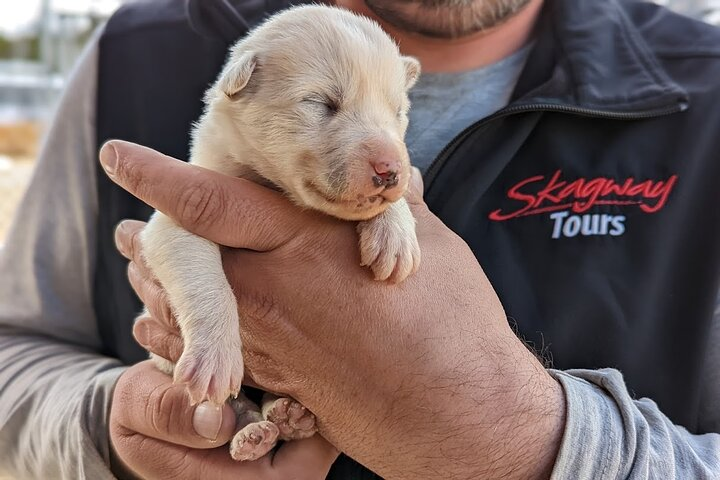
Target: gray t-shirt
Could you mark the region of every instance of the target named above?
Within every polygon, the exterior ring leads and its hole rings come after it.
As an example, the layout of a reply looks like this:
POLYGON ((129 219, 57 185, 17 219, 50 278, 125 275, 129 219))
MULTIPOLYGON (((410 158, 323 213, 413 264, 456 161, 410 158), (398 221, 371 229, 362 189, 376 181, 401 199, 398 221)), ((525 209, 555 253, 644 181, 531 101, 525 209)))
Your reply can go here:
POLYGON ((447 144, 465 128, 505 107, 508 103, 532 47, 531 43, 512 55, 498 62, 478 69, 457 73, 426 73, 421 75, 418 81, 409 94, 411 104, 408 129, 405 137, 412 164, 424 172, 447 144))

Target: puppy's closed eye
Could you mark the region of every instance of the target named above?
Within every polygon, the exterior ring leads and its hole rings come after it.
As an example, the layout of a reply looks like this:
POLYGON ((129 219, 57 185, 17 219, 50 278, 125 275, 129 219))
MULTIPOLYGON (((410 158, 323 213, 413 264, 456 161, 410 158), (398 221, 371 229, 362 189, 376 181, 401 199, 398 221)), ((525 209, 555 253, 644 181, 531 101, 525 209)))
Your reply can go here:
POLYGON ((334 115, 338 112, 339 108, 338 102, 334 100, 327 96, 321 95, 309 95, 302 100, 302 104, 303 103, 312 108, 317 110, 322 114, 330 116, 334 115))

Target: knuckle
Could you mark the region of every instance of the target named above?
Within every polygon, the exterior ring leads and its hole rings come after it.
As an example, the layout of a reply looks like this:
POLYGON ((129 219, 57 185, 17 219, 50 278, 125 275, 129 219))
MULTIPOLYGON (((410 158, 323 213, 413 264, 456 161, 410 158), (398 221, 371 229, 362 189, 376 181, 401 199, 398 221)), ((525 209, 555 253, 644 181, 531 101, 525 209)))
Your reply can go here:
POLYGON ((129 423, 130 418, 137 394, 137 367, 131 367, 118 378, 113 394, 112 406, 110 413, 114 423, 125 426, 129 423))
POLYGON ((125 423, 124 419, 125 415, 124 406, 127 400, 127 382, 125 378, 126 374, 125 372, 117 381, 113 394, 113 399, 110 412, 111 423, 119 424, 121 425, 125 423))
POLYGON ((150 394, 146 406, 146 414, 145 418, 152 429, 159 434, 172 435, 179 433, 183 424, 182 420, 187 406, 186 398, 177 394, 177 388, 169 388, 165 385, 161 385, 156 388, 150 394))
POLYGON ((181 356, 184 348, 181 337, 169 332, 165 328, 157 327, 153 327, 150 336, 148 343, 145 347, 157 355, 172 362, 177 362, 181 356))
POLYGON ((201 226, 213 222, 222 212, 223 207, 222 197, 217 184, 214 180, 204 180, 182 191, 179 197, 177 206, 178 220, 183 226, 201 226))
MULTIPOLYGON (((117 169, 116 176, 121 179, 125 189, 126 188, 130 191, 140 195, 145 191, 145 185, 143 181, 143 174, 142 167, 139 162, 133 161, 127 161, 127 158, 120 158, 117 164, 117 169)), ((121 149, 118 153, 118 157, 127 157, 130 155, 121 149)))
POLYGON ((121 428, 111 428, 110 435, 112 446, 124 463, 131 467, 138 464, 138 452, 142 451, 144 437, 141 436, 121 428))
POLYGON ((184 346, 180 337, 174 336, 169 336, 167 341, 168 345, 167 349, 168 351, 169 359, 172 361, 177 361, 181 356, 184 350, 184 346))
POLYGON ((128 252, 133 260, 137 262, 143 262, 141 255, 142 249, 142 230, 133 230, 130 234, 128 245, 130 251, 128 252))
POLYGON ((127 277, 129 281, 131 286, 136 293, 140 294, 139 289, 140 289, 139 278, 136 265, 133 260, 127 264, 126 271, 127 277))

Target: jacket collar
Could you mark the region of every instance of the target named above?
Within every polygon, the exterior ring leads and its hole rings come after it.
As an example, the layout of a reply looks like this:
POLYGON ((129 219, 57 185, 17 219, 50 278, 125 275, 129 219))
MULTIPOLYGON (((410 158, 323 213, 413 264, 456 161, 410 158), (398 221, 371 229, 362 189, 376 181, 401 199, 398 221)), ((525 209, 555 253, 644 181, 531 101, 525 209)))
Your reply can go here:
POLYGON ((222 41, 229 46, 274 12, 290 7, 292 0, 185 0, 185 7, 191 28, 205 38, 222 41))
POLYGON ((518 84, 514 97, 516 105, 542 104, 572 107, 618 114, 627 113, 635 114, 672 109, 683 110, 688 102, 688 93, 670 78, 637 28, 632 22, 625 6, 618 0, 546 0, 543 12, 538 23, 535 46, 518 84))

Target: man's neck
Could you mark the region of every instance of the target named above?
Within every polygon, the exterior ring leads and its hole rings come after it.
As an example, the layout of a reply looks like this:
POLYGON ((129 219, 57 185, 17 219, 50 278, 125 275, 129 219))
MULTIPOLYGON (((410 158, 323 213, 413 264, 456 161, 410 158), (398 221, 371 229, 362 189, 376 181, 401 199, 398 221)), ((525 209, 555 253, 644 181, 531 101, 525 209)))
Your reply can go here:
POLYGON ((529 41, 543 4, 543 0, 533 0, 521 11, 503 23, 487 31, 457 39, 446 39, 432 38, 401 30, 383 21, 368 8, 363 0, 335 0, 335 5, 348 9, 378 21, 386 32, 392 36, 398 44, 403 54, 414 56, 420 61, 424 72, 457 72, 471 70, 495 63, 517 51, 529 41))

